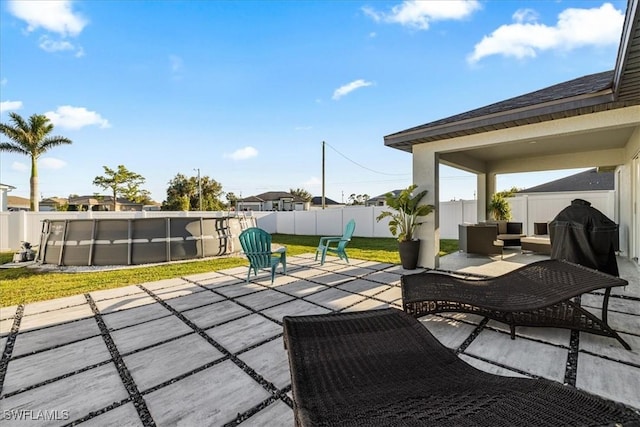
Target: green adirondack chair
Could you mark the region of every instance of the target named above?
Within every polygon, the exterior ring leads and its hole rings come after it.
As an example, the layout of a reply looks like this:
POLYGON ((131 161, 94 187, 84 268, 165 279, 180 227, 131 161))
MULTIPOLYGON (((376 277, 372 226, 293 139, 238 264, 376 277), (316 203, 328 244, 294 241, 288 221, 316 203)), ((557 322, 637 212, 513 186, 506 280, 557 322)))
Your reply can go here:
POLYGON ((286 247, 279 248, 274 251, 271 247, 272 240, 270 234, 264 230, 257 227, 252 227, 243 231, 239 236, 239 238, 242 248, 250 263, 249 270, 247 276, 247 283, 249 281, 252 270, 257 277, 259 269, 271 269, 271 284, 274 281, 275 271, 278 264, 282 264, 283 270, 283 274, 286 274, 286 247))
POLYGON ((320 253, 321 255, 321 265, 324 264, 327 252, 334 253, 341 259, 343 259, 349 264, 349 260, 345 248, 351 239, 355 229, 355 220, 352 219, 346 224, 344 232, 342 236, 335 236, 321 237, 316 251, 315 258, 316 262, 320 253))

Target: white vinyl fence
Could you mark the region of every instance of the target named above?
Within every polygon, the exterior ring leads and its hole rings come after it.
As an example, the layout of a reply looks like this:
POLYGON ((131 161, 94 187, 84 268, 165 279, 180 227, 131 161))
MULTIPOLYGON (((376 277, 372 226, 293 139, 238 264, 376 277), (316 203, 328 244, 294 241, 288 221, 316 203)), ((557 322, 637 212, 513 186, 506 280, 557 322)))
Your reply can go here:
MULTIPOLYGON (((272 233, 303 235, 341 235, 347 222, 353 218, 356 222, 355 236, 366 237, 392 237, 388 229, 388 218, 377 223, 376 218, 386 207, 346 207, 341 209, 281 212, 251 212, 257 221, 258 226, 272 233)), ((42 228, 42 220, 47 219, 135 218, 172 217, 212 217, 227 216, 228 212, 178 212, 156 211, 129 212, 0 212, 0 251, 17 251, 22 241, 27 241, 34 245, 39 245, 42 228)), ((579 198, 589 201, 597 209, 616 222, 615 191, 603 191, 601 192, 575 192, 520 196, 509 199, 512 211, 512 221, 523 222, 523 233, 533 234, 533 222, 549 222, 574 199, 579 198)), ((440 203, 438 213, 439 217, 440 239, 458 239, 458 224, 477 222, 476 200, 460 200, 440 203)), ((626 247, 626 234, 621 231, 621 247, 626 247)))

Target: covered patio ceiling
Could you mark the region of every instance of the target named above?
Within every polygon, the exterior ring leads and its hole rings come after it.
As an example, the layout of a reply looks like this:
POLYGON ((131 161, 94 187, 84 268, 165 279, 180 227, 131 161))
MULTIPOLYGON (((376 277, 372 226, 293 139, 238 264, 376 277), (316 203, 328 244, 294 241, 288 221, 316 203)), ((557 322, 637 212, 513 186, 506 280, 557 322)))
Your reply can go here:
POLYGON ((525 138, 521 140, 491 144, 478 147, 455 150, 446 150, 440 151, 440 163, 468 171, 492 171, 497 173, 526 172, 556 169, 559 163, 566 169, 570 168, 616 166, 610 162, 618 150, 623 150, 634 130, 634 126, 630 125, 614 129, 593 130, 586 132, 578 132, 573 134, 553 135, 537 138, 525 138), (576 156, 575 153, 592 153, 599 152, 603 155, 597 156, 576 156), (549 161, 550 158, 557 158, 558 162, 549 161), (515 163, 513 162, 524 159, 528 161, 515 163), (603 154, 607 152, 613 154, 611 157, 603 154))

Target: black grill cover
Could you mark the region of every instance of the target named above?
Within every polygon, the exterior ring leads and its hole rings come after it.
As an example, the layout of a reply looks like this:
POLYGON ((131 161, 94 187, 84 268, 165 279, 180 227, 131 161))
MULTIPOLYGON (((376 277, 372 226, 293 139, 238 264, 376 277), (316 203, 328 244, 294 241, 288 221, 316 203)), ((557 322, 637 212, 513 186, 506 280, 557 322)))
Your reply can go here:
POLYGON ((569 207, 562 210, 549 225, 549 230, 551 242, 551 259, 562 259, 589 267, 615 276, 619 275, 615 252, 618 245, 618 225, 598 210, 592 207, 589 202, 581 199, 574 199, 569 207))

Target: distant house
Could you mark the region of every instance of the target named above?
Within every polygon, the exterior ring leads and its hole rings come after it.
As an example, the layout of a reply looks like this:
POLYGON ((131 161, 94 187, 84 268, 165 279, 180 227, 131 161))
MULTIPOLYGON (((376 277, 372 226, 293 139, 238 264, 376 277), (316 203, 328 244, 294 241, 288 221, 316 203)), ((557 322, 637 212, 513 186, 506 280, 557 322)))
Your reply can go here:
POLYGON ((366 206, 386 206, 386 194, 390 193, 394 196, 396 196, 402 191, 404 190, 401 189, 399 190, 393 190, 391 191, 375 197, 368 199, 366 203, 366 206))
MULTIPOLYGON (((68 202, 70 211, 113 211, 113 196, 104 196, 94 195, 92 196, 82 196, 70 197, 68 202)), ((116 211, 143 211, 143 204, 132 202, 123 198, 116 198, 116 211)))
POLYGON ((237 211, 296 211, 309 210, 310 202, 308 202, 299 197, 287 192, 272 191, 236 200, 237 211))
POLYGON ((142 210, 145 211, 160 211, 162 206, 162 204, 158 202, 152 202, 149 204, 147 204, 143 206, 142 210))
POLYGON ((607 191, 614 190, 615 186, 614 170, 606 170, 600 171, 595 168, 569 176, 516 192, 518 195, 544 193, 574 192, 578 191, 582 192, 587 191, 607 191))
POLYGON ((7 196, 7 211, 30 211, 30 199, 17 196, 7 196))
POLYGON ((51 197, 41 200, 39 203, 39 209, 42 213, 42 211, 57 211, 61 207, 68 203, 68 199, 64 198, 55 197, 51 197))
MULTIPOLYGON (((315 209, 322 209, 322 197, 320 196, 316 196, 311 199, 310 204, 310 209, 314 210, 315 209)), ((329 198, 325 197, 325 208, 339 208, 344 206, 344 204, 339 203, 329 198)))
POLYGON ((16 187, 9 185, 0 183, 0 212, 3 212, 8 211, 8 192, 9 192, 15 189, 16 187))

